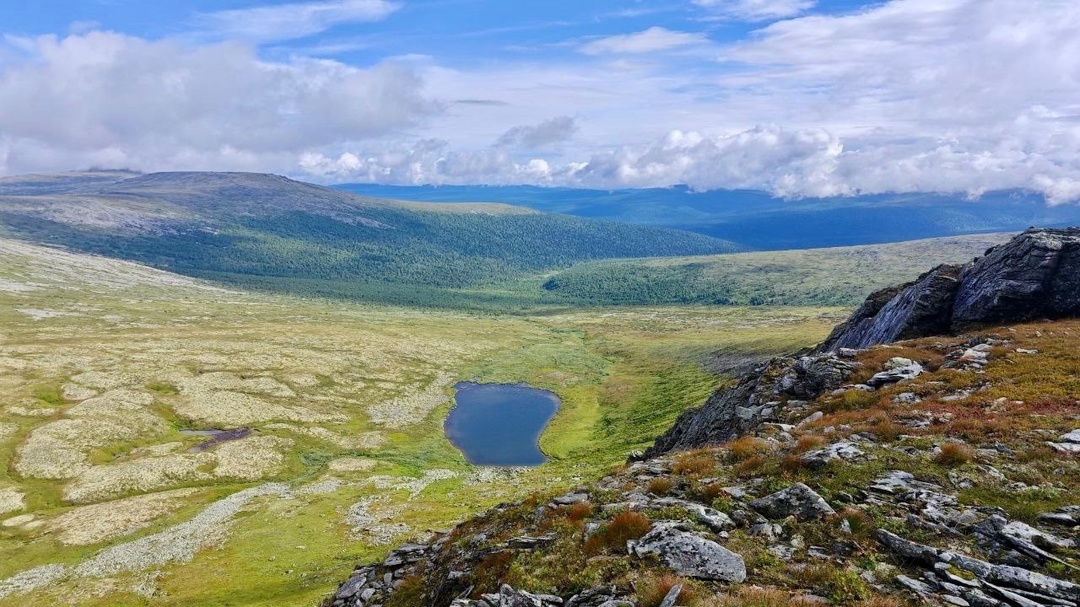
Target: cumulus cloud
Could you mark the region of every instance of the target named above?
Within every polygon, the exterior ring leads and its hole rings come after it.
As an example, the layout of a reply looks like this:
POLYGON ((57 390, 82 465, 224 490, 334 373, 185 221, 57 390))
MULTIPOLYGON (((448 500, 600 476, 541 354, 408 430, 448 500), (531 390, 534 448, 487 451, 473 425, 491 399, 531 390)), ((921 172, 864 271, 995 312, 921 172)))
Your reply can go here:
POLYGON ((298 59, 283 63, 262 62, 251 47, 235 43, 190 48, 174 41, 151 42, 114 33, 95 32, 58 39, 47 35, 24 47, 21 60, 6 62, 0 73, 0 147, 5 162, 0 171, 11 172, 44 168, 70 168, 89 164, 135 166, 142 168, 240 168, 272 165, 289 155, 291 167, 299 153, 310 148, 377 137, 411 125, 439 110, 439 105, 423 96, 422 82, 412 69, 390 61, 363 70, 331 61, 298 59))
POLYGON ((324 31, 334 26, 347 23, 380 21, 401 8, 401 3, 384 0, 331 0, 327 1, 290 3, 242 9, 228 10, 202 14, 197 19, 197 24, 207 32, 225 39, 240 39, 258 41, 280 41, 301 38, 324 31))
POLYGON ((591 41, 580 48, 581 52, 591 55, 610 54, 637 54, 650 53, 706 43, 709 39, 703 34, 674 31, 661 27, 652 27, 646 30, 636 33, 606 37, 591 41))
POLYGON ((815 6, 817 0, 693 0, 693 4, 708 9, 719 16, 753 22, 780 19, 796 16, 815 6))
POLYGON ((301 160, 301 167, 310 174, 324 180, 338 182, 356 181, 397 184, 492 184, 550 183, 552 175, 550 165, 544 159, 532 159, 522 162, 515 161, 505 150, 452 151, 446 141, 427 139, 408 144, 382 145, 358 152, 346 152, 334 157, 314 152, 305 154, 301 160))
POLYGON ((575 118, 568 116, 560 116, 542 122, 536 125, 523 125, 514 127, 505 132, 495 144, 501 147, 505 146, 529 149, 537 149, 570 139, 579 130, 575 118))

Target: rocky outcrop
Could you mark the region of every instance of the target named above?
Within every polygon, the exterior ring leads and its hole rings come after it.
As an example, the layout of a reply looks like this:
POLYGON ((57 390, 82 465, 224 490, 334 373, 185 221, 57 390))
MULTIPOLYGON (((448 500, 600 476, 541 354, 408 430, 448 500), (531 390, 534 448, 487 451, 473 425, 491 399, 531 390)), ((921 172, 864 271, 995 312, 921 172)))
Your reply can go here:
POLYGON ((963 266, 941 266, 923 275, 913 283, 876 292, 844 323, 838 326, 817 350, 823 352, 847 348, 861 348, 899 340, 957 332, 982 324, 1020 322, 1041 318, 1060 318, 1080 315, 1080 228, 1062 229, 1030 229, 1009 242, 989 250, 986 255, 963 266))
MULTIPOLYGON (((835 329, 811 356, 774 359, 744 375, 736 386, 715 392, 702 407, 686 411, 644 456, 649 457, 675 450, 690 449, 731 440, 774 418, 785 404, 795 400, 811 400, 842 385, 857 366, 846 360, 856 350, 893 341, 953 333, 981 324, 1024 321, 1040 318, 1080 316, 1080 228, 1027 230, 1006 244, 990 249, 984 257, 963 266, 939 266, 909 284, 874 292, 854 314, 835 329)), ((898 362, 869 379, 865 388, 871 389, 914 378, 925 370, 918 362, 894 359, 898 362)), ((986 351, 971 351, 967 359, 982 358, 986 351)))
POLYGON ((770 421, 776 417, 785 401, 815 398, 821 394, 839 388, 859 366, 829 353, 820 355, 794 358, 776 358, 750 372, 734 387, 716 392, 702 407, 685 411, 670 429, 645 453, 645 458, 674 450, 683 450, 727 441, 742 435, 765 421, 770 421))

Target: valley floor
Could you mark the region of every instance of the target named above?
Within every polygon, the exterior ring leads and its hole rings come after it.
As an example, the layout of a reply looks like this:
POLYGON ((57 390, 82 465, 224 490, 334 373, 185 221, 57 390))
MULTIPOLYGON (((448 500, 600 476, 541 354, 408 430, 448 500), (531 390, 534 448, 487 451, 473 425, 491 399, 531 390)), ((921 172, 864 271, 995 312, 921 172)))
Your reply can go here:
POLYGON ((799 348, 820 340, 845 311, 834 308, 740 307, 620 308, 508 317, 370 306, 235 292, 135 265, 0 239, 0 606, 38 604, 121 605, 315 605, 356 563, 380 556, 395 544, 445 528, 491 505, 540 489, 555 490, 596 478, 662 432, 679 412, 704 400, 722 380, 719 371, 744 361, 799 348), (529 383, 558 393, 564 405, 540 441, 551 462, 531 471, 471 467, 442 435, 441 424, 458 380, 529 383), (195 448, 208 438, 189 431, 248 429, 240 438, 195 448))

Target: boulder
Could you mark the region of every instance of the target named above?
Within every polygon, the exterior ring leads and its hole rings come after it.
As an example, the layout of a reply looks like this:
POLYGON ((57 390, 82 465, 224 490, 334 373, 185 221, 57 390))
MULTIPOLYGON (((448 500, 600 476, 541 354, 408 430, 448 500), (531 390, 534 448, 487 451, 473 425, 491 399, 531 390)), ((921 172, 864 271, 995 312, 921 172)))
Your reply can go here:
POLYGON ((799 521, 815 520, 835 513, 834 509, 818 494, 805 484, 801 483, 796 483, 786 488, 767 496, 752 501, 749 505, 756 511, 772 520, 783 519, 793 515, 799 521))
POLYGON ((678 575, 700 579, 730 583, 740 583, 746 580, 746 566, 741 556, 712 541, 693 533, 680 530, 671 525, 657 523, 644 537, 630 543, 631 552, 638 557, 654 556, 678 575))
POLYGON ((887 369, 876 374, 866 381, 866 384, 876 388, 891 384, 913 379, 924 372, 922 365, 916 362, 912 362, 906 365, 887 369))
POLYGON ((958 332, 978 325, 1021 322, 1044 317, 1054 318, 1080 316, 1080 228, 1061 229, 1030 229, 1004 244, 990 249, 985 256, 962 266, 941 266, 921 276, 915 282, 876 292, 846 321, 837 327, 818 348, 818 352, 834 351, 843 348, 859 348, 906 339, 958 332))
POLYGON ((840 441, 820 449, 811 451, 804 453, 799 456, 803 464, 809 468, 815 469, 824 467, 833 462, 842 460, 849 461, 867 459, 867 455, 853 443, 849 441, 840 441))

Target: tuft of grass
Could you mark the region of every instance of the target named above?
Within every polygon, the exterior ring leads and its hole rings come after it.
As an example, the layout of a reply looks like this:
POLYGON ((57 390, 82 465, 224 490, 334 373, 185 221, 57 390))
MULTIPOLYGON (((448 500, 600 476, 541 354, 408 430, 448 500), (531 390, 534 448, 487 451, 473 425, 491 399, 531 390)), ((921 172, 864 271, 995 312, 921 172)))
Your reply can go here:
POLYGON ((690 452, 682 455, 675 461, 672 467, 672 471, 676 474, 687 476, 700 476, 708 474, 712 472, 716 469, 717 463, 716 459, 708 451, 701 450, 690 452))
POLYGON ((162 395, 174 395, 179 394, 179 388, 174 384, 167 382, 152 382, 146 385, 147 389, 162 395))
POLYGON ((647 534, 652 527, 652 521, 642 514, 635 512, 625 512, 617 515, 609 522, 596 531, 586 542, 583 549, 586 554, 595 555, 605 552, 622 553, 626 551, 626 545, 629 540, 638 539, 647 534))
POLYGON ((732 457, 736 461, 743 461, 755 456, 768 454, 772 449, 769 443, 757 437, 747 435, 732 441, 727 445, 732 457))
POLYGON ((670 493, 674 486, 674 482, 669 477, 657 477, 648 482, 647 491, 652 494, 659 496, 664 496, 670 493))
POLYGON ((817 449, 825 445, 827 440, 824 436, 807 434, 806 435, 800 436, 790 453, 799 454, 817 449))
POLYGON ((970 446, 960 443, 948 442, 941 445, 940 451, 934 458, 934 463, 948 467, 957 467, 969 463, 975 459, 975 451, 970 446))
POLYGON ((833 564, 818 563, 807 566, 797 572, 796 579, 802 584, 826 595, 833 604, 848 605, 863 600, 869 599, 871 595, 870 589, 854 570, 838 568, 833 564))
POLYGON ((699 591, 690 581, 682 579, 670 572, 660 574, 648 571, 639 582, 635 583, 636 604, 640 607, 659 607, 666 596, 677 585, 683 585, 675 605, 695 606, 700 604, 701 598, 699 591))
POLYGON ((702 604, 711 607, 807 607, 819 605, 819 603, 788 592, 774 588, 769 588, 744 585, 733 591, 715 598, 702 604))

